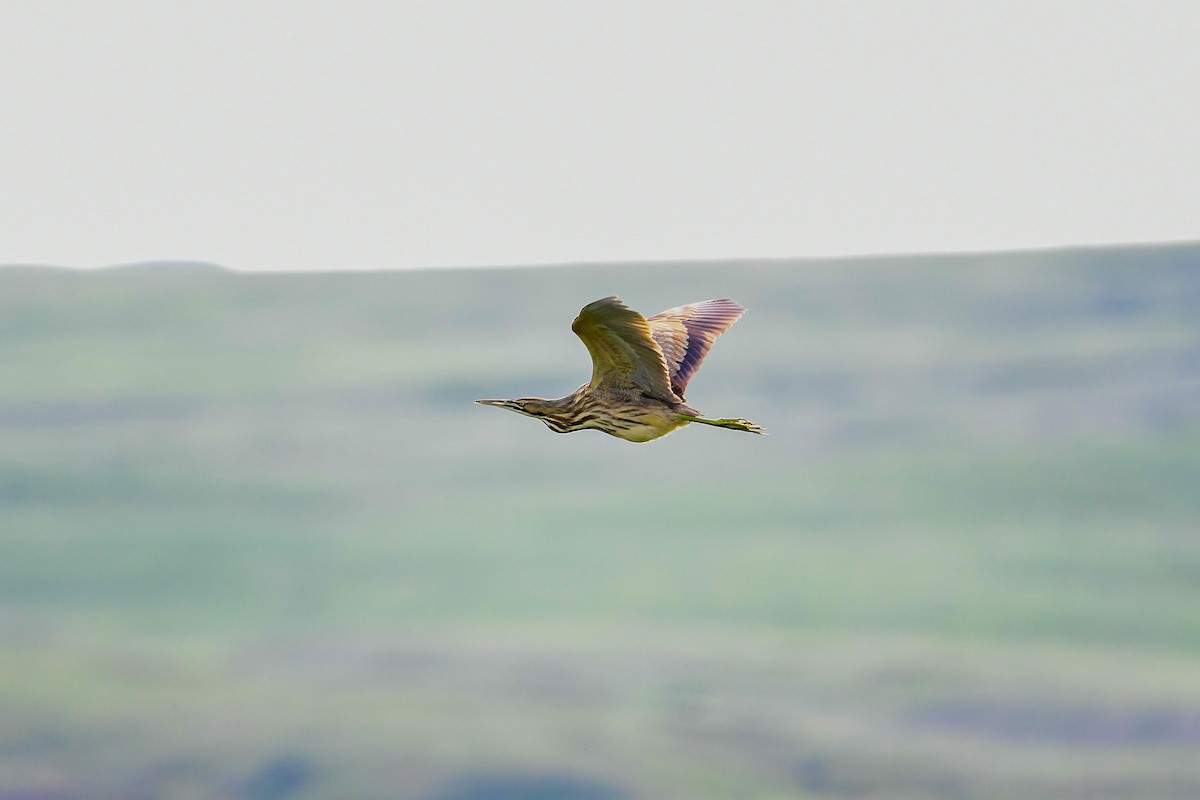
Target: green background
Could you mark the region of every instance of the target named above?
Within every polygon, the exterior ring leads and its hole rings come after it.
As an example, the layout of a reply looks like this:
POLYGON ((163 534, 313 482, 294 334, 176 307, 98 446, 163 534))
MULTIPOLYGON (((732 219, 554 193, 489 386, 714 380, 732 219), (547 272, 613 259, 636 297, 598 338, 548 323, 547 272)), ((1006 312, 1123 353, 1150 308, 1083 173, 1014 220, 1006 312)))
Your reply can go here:
POLYGON ((1200 336, 1200 245, 961 256, 304 275, 237 275, 204 265, 156 264, 82 273, 35 267, 0 268, 0 798, 413 798, 417 800, 528 800, 892 798, 1194 798, 1200 796, 1200 336), (751 418, 769 428, 768 438, 693 425, 651 444, 634 445, 592 431, 557 436, 533 420, 471 403, 474 398, 565 395, 590 375, 589 360, 568 326, 582 304, 612 293, 645 313, 712 297, 732 297, 750 310, 717 344, 689 389, 688 402, 711 416, 751 418))

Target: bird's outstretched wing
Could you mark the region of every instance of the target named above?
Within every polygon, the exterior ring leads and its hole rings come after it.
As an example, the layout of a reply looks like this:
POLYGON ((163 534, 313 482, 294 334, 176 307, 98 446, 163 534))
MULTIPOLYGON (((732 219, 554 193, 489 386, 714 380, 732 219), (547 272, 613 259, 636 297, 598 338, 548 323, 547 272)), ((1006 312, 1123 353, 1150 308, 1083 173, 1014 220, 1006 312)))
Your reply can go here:
POLYGON ((585 344, 593 360, 592 388, 637 389, 647 395, 669 403, 677 402, 679 398, 672 391, 665 359, 662 351, 652 336, 648 322, 642 315, 630 309, 614 295, 584 306, 571 328, 585 344))
POLYGON ((647 319, 651 335, 664 355, 673 392, 682 399, 689 380, 697 371, 716 338, 741 317, 745 309, 730 299, 717 299, 682 306, 664 311, 647 319))

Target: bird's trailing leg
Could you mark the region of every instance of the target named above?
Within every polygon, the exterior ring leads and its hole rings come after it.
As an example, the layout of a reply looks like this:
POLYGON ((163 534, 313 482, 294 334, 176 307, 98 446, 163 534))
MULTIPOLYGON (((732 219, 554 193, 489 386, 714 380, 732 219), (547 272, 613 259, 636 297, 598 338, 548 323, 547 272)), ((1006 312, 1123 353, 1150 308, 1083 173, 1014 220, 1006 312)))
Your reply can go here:
POLYGON ((684 415, 684 419, 688 421, 730 429, 743 431, 765 436, 765 430, 759 425, 748 420, 740 418, 732 419, 728 418, 716 419, 708 419, 692 416, 684 415))

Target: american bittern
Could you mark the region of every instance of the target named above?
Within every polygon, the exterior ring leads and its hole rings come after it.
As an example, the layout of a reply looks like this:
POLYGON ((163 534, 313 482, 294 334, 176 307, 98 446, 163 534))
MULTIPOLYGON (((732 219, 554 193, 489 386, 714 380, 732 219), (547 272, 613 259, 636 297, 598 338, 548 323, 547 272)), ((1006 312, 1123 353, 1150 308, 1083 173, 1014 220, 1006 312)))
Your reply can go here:
POLYGON ((695 374, 716 338, 741 317, 745 309, 729 299, 717 299, 674 308, 647 319, 626 306, 614 295, 585 305, 571 327, 588 348, 593 362, 592 380, 561 399, 521 398, 510 400, 477 400, 482 404, 504 408, 542 420, 551 430, 561 434, 591 428, 633 442, 648 442, 692 422, 761 434, 763 428, 745 419, 708 419, 684 403, 684 391, 690 378, 695 374))

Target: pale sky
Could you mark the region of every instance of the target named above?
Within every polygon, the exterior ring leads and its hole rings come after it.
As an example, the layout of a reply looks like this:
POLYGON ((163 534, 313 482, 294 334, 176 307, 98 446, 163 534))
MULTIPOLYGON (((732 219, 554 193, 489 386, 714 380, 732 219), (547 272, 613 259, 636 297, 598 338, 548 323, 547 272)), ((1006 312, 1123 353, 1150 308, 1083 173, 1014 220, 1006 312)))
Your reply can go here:
POLYGON ((205 260, 238 269, 341 269, 972 250, 1200 238, 1200 2, 486 2, 0 1, 0 263, 46 263, 83 267, 157 259, 205 260))

